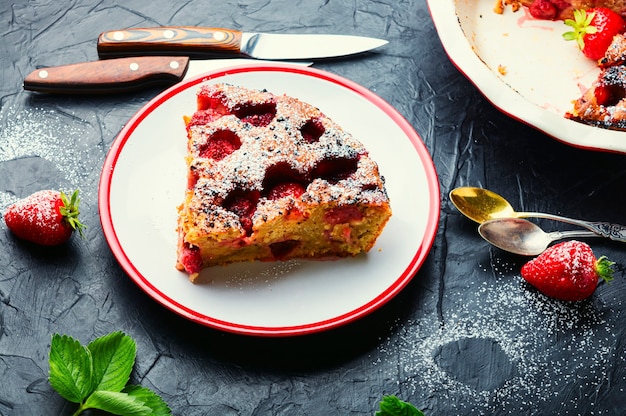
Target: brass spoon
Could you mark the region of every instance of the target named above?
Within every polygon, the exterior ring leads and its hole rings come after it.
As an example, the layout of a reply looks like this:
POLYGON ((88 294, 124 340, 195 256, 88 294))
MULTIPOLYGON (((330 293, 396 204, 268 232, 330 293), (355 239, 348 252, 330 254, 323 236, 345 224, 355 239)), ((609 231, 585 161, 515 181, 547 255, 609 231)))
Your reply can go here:
POLYGON ((594 222, 586 221, 559 216, 551 214, 532 212, 516 212, 508 201, 496 193, 485 189, 473 187, 462 187, 451 190, 450 194, 450 198, 452 202, 459 211, 467 217, 479 224, 489 220, 500 218, 520 218, 531 217, 547 219, 559 221, 583 227, 597 234, 610 239, 621 242, 626 242, 626 226, 604 222, 594 222))
POLYGON ((479 234, 487 241, 493 245, 501 249, 509 252, 526 256, 533 256, 541 254, 554 241, 567 238, 594 237, 600 237, 600 235, 590 231, 558 231, 547 233, 534 223, 520 218, 501 218, 487 221, 481 224, 478 229, 479 234))

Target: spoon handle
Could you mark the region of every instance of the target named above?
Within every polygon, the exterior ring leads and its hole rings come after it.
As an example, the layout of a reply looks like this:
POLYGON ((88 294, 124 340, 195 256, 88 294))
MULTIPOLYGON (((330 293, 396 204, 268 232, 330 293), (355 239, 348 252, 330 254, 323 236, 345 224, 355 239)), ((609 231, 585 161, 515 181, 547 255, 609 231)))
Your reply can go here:
POLYGON ((554 220, 580 226, 589 230, 603 237, 605 237, 618 242, 626 242, 626 226, 607 222, 593 222, 574 219, 551 214, 528 212, 518 213, 518 217, 533 217, 554 220))
POLYGON ((591 231, 575 230, 569 231, 555 231, 548 233, 549 238, 553 241, 563 239, 577 238, 596 237, 602 237, 602 235, 591 231))

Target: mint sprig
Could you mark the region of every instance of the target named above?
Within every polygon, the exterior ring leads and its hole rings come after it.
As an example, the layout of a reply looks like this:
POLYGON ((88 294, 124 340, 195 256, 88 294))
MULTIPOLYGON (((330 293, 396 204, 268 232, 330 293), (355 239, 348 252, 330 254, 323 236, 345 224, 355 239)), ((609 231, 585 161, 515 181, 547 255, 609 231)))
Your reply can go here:
POLYGON ((145 415, 164 416, 171 415, 171 411, 165 402, 155 393, 149 389, 139 386, 127 386, 136 356, 136 345, 133 339, 127 335, 118 331, 96 339, 84 346, 78 341, 67 335, 53 334, 49 357, 49 381, 52 387, 67 400, 80 405, 73 416, 79 415, 86 409, 96 409, 122 416, 141 416, 145 415))
POLYGON ((395 396, 391 395, 385 395, 380 403, 380 411, 375 412, 375 416, 424 416, 424 413, 419 410, 411 404, 407 402, 401 400, 395 396))

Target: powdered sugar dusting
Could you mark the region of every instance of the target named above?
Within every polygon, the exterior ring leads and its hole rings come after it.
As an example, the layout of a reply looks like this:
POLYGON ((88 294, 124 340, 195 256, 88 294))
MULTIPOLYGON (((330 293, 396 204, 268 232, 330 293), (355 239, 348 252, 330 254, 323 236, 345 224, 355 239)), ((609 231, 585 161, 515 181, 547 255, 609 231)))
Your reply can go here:
MULTIPOLYGON (((20 109, 8 108, 8 114, 3 114, 5 127, 0 131, 0 165, 12 161, 29 158, 37 159, 48 166, 44 171, 51 176, 46 177, 49 187, 60 188, 68 192, 80 187, 83 199, 89 196, 89 189, 82 183, 85 175, 101 166, 101 160, 91 160, 98 153, 89 148, 95 145, 87 141, 96 135, 86 130, 93 129, 91 121, 82 119, 74 115, 43 108, 20 109), (52 168, 56 169, 58 176, 54 176, 52 172, 48 172, 52 168)), ((0 193, 0 209, 4 210, 7 206, 27 195, 18 195, 12 190, 1 188, 0 193)), ((23 187, 31 183, 34 178, 24 178, 23 187)), ((41 189, 32 189, 33 192, 41 189)))
POLYGON ((576 409, 579 400, 598 400, 598 397, 585 397, 579 386, 596 386, 591 390, 600 391, 620 382, 607 380, 608 374, 626 378, 623 372, 614 372, 610 363, 625 361, 626 352, 616 349, 616 327, 621 326, 621 319, 611 306, 620 307, 621 299, 604 299, 597 295, 590 301, 570 303, 547 298, 528 286, 519 275, 519 265, 511 265, 494 258, 489 265, 477 265, 478 272, 464 287, 447 287, 440 302, 447 304, 441 317, 436 313, 425 314, 420 320, 399 321, 395 333, 379 346, 380 359, 374 364, 386 370, 385 378, 395 380, 401 387, 404 395, 420 406, 429 399, 440 401, 437 406, 445 414, 532 414, 531 409, 542 409, 542 403, 561 403, 563 414, 578 414, 567 409, 576 409), (488 371, 490 376, 480 379, 481 371, 488 371))
POLYGON ((255 268, 251 268, 246 264, 237 264, 230 267, 227 271, 223 270, 217 272, 213 271, 211 279, 206 280, 208 284, 225 288, 234 288, 243 291, 252 287, 257 287, 259 291, 273 290, 273 286, 276 282, 288 277, 293 271, 301 266, 301 262, 297 260, 290 260, 282 262, 270 262, 262 264, 255 264, 255 268))
POLYGON ((24 199, 17 201, 7 212, 11 211, 18 215, 23 223, 31 225, 38 225, 42 226, 46 224, 52 224, 57 223, 57 217, 56 200, 60 198, 58 191, 50 190, 43 190, 35 193, 24 199))

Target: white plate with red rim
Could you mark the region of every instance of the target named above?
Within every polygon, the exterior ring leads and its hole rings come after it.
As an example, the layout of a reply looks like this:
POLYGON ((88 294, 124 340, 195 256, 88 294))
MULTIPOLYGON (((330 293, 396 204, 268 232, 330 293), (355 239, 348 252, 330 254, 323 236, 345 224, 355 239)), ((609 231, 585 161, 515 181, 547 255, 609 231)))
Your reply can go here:
POLYGON ((433 163, 425 146, 408 122, 392 107, 370 91, 344 78, 319 70, 283 64, 241 66, 209 73, 174 86, 151 101, 134 116, 116 138, 104 164, 99 189, 99 208, 104 234, 118 262, 136 284, 159 303, 188 319, 207 326, 236 333, 260 336, 290 336, 318 332, 343 325, 370 313, 394 297, 413 277, 425 260, 434 240, 439 218, 439 184, 433 163), (192 284, 185 273, 176 270, 176 207, 182 202, 186 181, 185 163, 186 137, 183 115, 190 115, 196 110, 196 93, 201 84, 222 82, 294 96, 319 108, 364 143, 385 178, 393 214, 373 249, 369 253, 352 258, 328 261, 253 262, 205 269, 202 278, 208 283, 192 284))
POLYGON ((546 21, 533 18, 525 7, 514 13, 508 5, 503 15, 493 12, 495 0, 427 0, 431 15, 444 48, 453 63, 470 79, 489 101, 503 112, 571 146, 591 150, 621 153, 626 153, 626 132, 608 130, 586 125, 564 118, 564 113, 571 108, 572 104, 597 77, 599 70, 594 62, 584 57, 573 42, 564 41, 562 34, 570 29, 561 21, 546 21))

